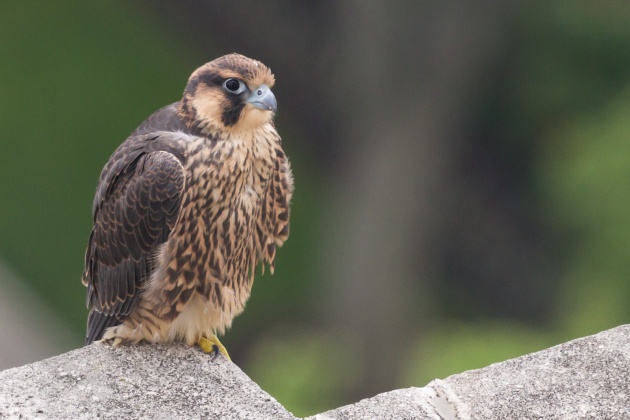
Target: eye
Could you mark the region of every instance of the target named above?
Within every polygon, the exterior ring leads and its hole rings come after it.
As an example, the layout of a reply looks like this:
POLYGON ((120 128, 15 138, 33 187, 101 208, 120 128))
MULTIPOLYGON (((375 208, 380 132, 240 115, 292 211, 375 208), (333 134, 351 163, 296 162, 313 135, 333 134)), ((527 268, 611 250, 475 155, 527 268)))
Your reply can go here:
POLYGON ((237 79, 231 78, 226 80, 223 84, 224 89, 231 93, 235 94, 239 94, 246 90, 246 87, 244 83, 237 79))

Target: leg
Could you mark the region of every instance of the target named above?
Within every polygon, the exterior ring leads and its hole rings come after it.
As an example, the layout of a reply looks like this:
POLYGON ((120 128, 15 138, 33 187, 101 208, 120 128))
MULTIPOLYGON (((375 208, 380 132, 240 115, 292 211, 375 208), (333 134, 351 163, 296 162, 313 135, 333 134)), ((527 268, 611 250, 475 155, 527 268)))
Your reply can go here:
POLYGON ((201 337, 197 344, 201 347, 204 352, 209 353, 213 353, 213 360, 217 357, 219 352, 223 354, 227 359, 231 361, 231 359, 226 349, 220 341, 214 334, 213 334, 207 337, 201 337))

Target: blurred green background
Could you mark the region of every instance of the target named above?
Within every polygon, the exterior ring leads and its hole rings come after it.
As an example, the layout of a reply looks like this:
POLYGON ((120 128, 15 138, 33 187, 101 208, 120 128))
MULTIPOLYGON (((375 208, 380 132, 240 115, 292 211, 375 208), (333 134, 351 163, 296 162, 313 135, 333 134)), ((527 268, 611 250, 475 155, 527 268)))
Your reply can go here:
POLYGON ((237 365, 296 415, 313 414, 396 388, 425 385, 430 380, 493 363, 626 323, 630 317, 630 68, 630 3, 490 1, 475 5, 444 2, 299 1, 235 2, 229 1, 60 2, 4 1, 0 5, 0 146, 0 289, 13 314, 0 317, 0 361, 5 369, 82 345, 87 310, 80 278, 91 221, 91 202, 100 170, 118 144, 151 112, 180 98, 188 76, 197 66, 234 50, 268 64, 276 75, 277 123, 296 178, 291 237, 278 254, 275 275, 258 276, 248 307, 223 340, 237 365), (41 317, 18 329, 17 321, 32 318, 35 311, 41 317), (18 287, 29 291, 29 297, 13 291, 18 287))

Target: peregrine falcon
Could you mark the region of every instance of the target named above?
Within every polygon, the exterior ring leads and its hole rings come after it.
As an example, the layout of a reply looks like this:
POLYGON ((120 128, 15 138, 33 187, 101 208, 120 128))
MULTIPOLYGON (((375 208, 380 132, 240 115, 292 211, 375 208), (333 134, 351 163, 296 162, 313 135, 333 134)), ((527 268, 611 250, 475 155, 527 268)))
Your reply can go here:
POLYGON ((289 206, 293 190, 292 173, 273 121, 277 105, 272 89, 275 79, 269 68, 260 62, 238 54, 230 54, 203 65, 191 74, 181 100, 158 110, 145 121, 118 147, 102 170, 93 204, 93 226, 88 243, 82 280, 87 289, 88 318, 86 344, 101 340, 117 346, 122 343, 182 341, 192 346, 197 343, 207 352, 228 354, 215 334, 223 334, 235 316, 241 313, 250 294, 257 264, 268 264, 272 274, 276 250, 289 235, 289 206))

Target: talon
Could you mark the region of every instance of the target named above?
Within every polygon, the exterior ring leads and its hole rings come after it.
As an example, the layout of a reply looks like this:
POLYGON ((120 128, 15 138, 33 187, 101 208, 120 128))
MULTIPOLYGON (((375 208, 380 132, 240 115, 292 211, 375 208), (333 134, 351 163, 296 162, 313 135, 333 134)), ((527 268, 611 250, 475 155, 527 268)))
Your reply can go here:
POLYGON ((227 359, 231 361, 231 359, 226 349, 220 341, 215 335, 212 335, 208 337, 201 337, 197 343, 203 351, 207 353, 212 354, 212 361, 215 360, 219 353, 222 353, 227 359))

